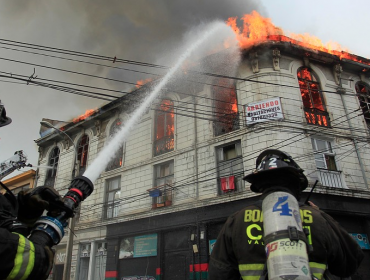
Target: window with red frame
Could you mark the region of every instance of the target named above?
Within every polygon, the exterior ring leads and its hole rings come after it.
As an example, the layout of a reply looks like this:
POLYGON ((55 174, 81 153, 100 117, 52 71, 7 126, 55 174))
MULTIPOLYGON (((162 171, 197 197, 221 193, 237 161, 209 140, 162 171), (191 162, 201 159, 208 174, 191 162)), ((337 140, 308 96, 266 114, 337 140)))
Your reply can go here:
POLYGON ((361 83, 357 83, 355 87, 356 88, 356 92, 359 100, 361 109, 362 109, 365 120, 369 127, 370 123, 370 87, 365 84, 361 83))
POLYGON ((318 80, 314 74, 310 69, 306 67, 301 67, 298 71, 297 75, 302 98, 303 103, 304 107, 305 116, 308 124, 316 125, 319 126, 330 127, 330 121, 328 111, 327 113, 322 93, 318 80))
POLYGON ((215 136, 218 136, 239 129, 239 120, 238 113, 237 98, 235 84, 227 78, 220 78, 215 81, 212 87, 213 96, 214 100, 214 130, 215 136))
POLYGON ((170 99, 162 100, 156 112, 155 123, 155 135, 154 152, 155 156, 174 150, 174 108, 173 103, 170 99))

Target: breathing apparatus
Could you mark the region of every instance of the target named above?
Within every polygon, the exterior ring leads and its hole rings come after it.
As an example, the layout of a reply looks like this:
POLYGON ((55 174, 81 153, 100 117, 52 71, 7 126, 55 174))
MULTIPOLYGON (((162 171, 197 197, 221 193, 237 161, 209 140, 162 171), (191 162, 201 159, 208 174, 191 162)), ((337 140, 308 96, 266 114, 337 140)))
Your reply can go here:
POLYGON ((289 154, 275 149, 270 149, 262 152, 258 157, 256 161, 256 168, 254 172, 244 177, 245 180, 251 183, 251 191, 258 193, 263 193, 262 209, 264 220, 263 224, 264 232, 265 249, 267 261, 268 280, 286 279, 307 280, 315 279, 311 275, 309 265, 307 239, 303 229, 300 215, 300 211, 297 199, 302 191, 307 188, 308 184, 307 179, 302 170, 289 154))

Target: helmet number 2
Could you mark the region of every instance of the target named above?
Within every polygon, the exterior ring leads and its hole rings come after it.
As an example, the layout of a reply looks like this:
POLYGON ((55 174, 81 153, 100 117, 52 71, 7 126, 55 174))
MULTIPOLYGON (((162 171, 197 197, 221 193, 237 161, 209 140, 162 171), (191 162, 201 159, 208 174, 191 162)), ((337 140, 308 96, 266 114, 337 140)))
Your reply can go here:
POLYGON ((280 212, 280 216, 292 216, 292 209, 289 208, 288 201, 287 202, 288 196, 281 196, 283 197, 279 197, 278 200, 273 207, 273 211, 271 212, 280 212))

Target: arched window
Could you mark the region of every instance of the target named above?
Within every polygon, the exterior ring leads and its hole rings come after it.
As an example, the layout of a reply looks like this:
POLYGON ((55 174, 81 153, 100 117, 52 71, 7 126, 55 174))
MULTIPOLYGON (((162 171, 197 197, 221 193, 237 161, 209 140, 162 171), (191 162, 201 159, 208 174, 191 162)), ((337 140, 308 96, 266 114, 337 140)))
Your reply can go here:
POLYGON ((298 71, 297 75, 302 98, 303 103, 304 107, 305 116, 308 124, 316 125, 319 126, 330 127, 330 121, 328 113, 325 105, 324 100, 317 77, 315 75, 310 69, 306 67, 301 67, 298 71))
POLYGON ((235 84, 231 82, 229 78, 219 78, 213 83, 212 90, 214 102, 214 128, 215 136, 217 136, 239 129, 239 121, 237 101, 236 91, 235 84))
POLYGON ((369 127, 370 125, 370 89, 368 85, 360 82, 355 85, 357 95, 359 100, 361 109, 362 109, 365 120, 369 127))
POLYGON ((173 103, 170 99, 166 99, 162 100, 156 112, 155 121, 155 133, 154 154, 158 155, 174 150, 174 110, 173 103))
MULTIPOLYGON (((122 166, 123 158, 123 150, 124 144, 122 144, 118 150, 113 158, 111 159, 106 168, 106 171, 112 170, 118 168, 122 166)), ((122 123, 121 119, 116 119, 112 126, 111 126, 109 134, 109 138, 108 141, 110 141, 120 129, 122 123)))
POLYGON ((79 163, 79 170, 78 174, 83 174, 83 173, 86 169, 88 153, 89 141, 89 137, 85 134, 84 134, 79 141, 77 149, 78 149, 77 159, 79 163))
POLYGON ((48 166, 51 168, 47 170, 47 171, 45 183, 45 186, 53 187, 54 185, 59 159, 60 150, 58 147, 54 147, 49 156, 48 166))

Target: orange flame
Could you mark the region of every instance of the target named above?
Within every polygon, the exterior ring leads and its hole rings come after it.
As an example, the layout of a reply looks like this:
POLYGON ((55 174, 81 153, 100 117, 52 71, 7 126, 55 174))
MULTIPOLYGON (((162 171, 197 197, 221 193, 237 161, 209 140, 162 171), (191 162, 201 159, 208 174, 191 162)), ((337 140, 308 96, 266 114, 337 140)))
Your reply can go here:
POLYGON ((325 44, 317 37, 307 33, 303 34, 299 34, 289 33, 287 37, 282 29, 274 25, 269 18, 263 18, 258 12, 254 11, 250 14, 245 15, 240 19, 244 21, 242 30, 237 25, 236 18, 230 18, 225 22, 234 30, 241 49, 247 49, 256 44, 267 41, 280 41, 287 42, 307 48, 326 52, 337 56, 341 59, 347 59, 368 65, 370 65, 370 62, 366 61, 355 55, 349 53, 348 49, 335 42, 329 42, 325 44))
POLYGON ((150 78, 142 80, 138 80, 136 84, 136 88, 140 88, 141 87, 145 84, 152 81, 152 79, 150 78))
POLYGON ((73 123, 76 123, 81 121, 92 115, 96 112, 96 109, 89 109, 87 110, 86 111, 86 112, 78 117, 73 119, 73 123))

